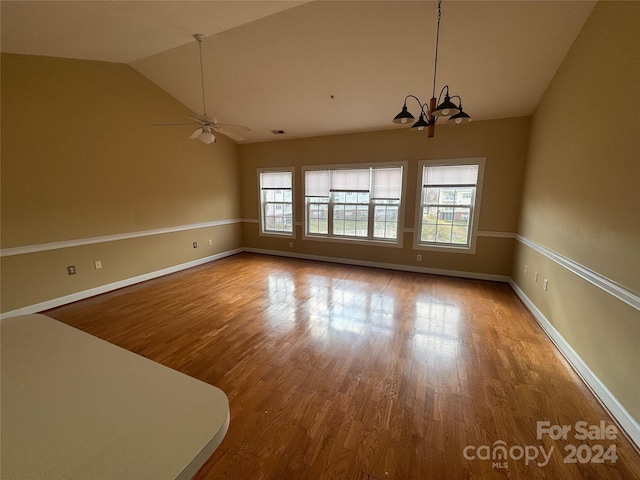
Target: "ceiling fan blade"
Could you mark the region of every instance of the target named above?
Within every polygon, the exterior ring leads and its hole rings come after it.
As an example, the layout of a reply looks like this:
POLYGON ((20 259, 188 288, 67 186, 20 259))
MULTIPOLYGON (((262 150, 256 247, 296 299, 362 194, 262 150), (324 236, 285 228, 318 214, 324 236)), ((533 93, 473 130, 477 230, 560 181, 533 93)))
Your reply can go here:
POLYGON ((232 139, 233 140, 239 141, 243 141, 244 139, 245 138, 235 133, 223 128, 219 128, 217 125, 214 129, 216 132, 224 135, 232 139))
POLYGON ((196 128, 198 129, 194 130, 188 138, 190 139, 194 139, 198 138, 201 133, 203 132, 203 128, 196 128))
POLYGON ((171 123, 169 124, 154 124, 150 125, 155 127, 158 126, 191 126, 194 124, 190 123, 171 123))
POLYGON ((237 129, 250 132, 251 130, 249 127, 237 125, 227 124, 219 123, 215 122, 216 127, 217 126, 224 127, 228 127, 237 129))
POLYGON ((201 125, 205 125, 212 122, 206 119, 204 115, 203 118, 194 117, 185 115, 185 118, 189 119, 201 125))

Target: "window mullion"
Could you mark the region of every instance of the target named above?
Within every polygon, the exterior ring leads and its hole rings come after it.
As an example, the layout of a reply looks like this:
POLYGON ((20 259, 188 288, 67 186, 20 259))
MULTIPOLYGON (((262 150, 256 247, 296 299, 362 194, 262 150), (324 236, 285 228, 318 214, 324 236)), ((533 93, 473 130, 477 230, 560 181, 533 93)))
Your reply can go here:
POLYGON ((333 236, 333 227, 334 207, 333 194, 329 194, 328 213, 328 228, 327 233, 329 236, 333 236))

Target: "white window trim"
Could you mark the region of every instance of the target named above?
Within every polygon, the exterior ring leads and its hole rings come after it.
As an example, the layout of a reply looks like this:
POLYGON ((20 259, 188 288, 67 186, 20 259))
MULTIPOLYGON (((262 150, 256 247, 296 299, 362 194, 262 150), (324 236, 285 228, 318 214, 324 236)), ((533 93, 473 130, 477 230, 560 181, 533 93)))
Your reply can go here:
POLYGON ((484 175, 486 161, 486 157, 475 157, 471 158, 446 159, 434 160, 423 160, 418 162, 415 211, 413 242, 413 249, 418 250, 453 253, 472 254, 476 254, 477 239, 484 175), (419 243, 421 231, 421 205, 423 182, 423 170, 425 166, 431 167, 438 166, 461 165, 474 165, 478 165, 478 172, 472 222, 470 232, 470 239, 469 246, 453 246, 449 244, 445 244, 441 245, 435 244, 424 245, 419 243))
POLYGON ((369 163, 355 163, 323 165, 307 165, 301 167, 302 189, 302 200, 304 204, 303 210, 302 233, 302 239, 305 240, 369 246, 378 246, 394 248, 403 248, 404 238, 404 228, 405 206, 407 202, 406 191, 406 187, 408 172, 408 161, 393 161, 391 162, 369 163), (394 167, 398 167, 402 166, 402 188, 398 216, 398 238, 396 241, 390 240, 380 240, 368 238, 341 237, 335 236, 327 237, 307 234, 307 213, 305 183, 306 171, 328 170, 335 169, 360 169, 394 167))
POLYGON ((295 212, 296 208, 295 191, 295 167, 271 167, 267 168, 258 168, 257 171, 258 202, 259 234, 261 236, 268 237, 285 238, 296 239, 296 229, 295 212), (265 231, 264 226, 264 214, 262 202, 261 172, 291 172, 292 190, 292 223, 293 227, 291 233, 287 232, 275 232, 265 231))

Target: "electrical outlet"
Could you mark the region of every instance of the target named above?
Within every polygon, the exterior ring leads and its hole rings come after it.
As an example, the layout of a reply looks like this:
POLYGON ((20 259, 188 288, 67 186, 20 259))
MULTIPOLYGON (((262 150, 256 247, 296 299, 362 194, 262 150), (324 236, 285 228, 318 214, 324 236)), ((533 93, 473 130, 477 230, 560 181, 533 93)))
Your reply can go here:
POLYGON ((289 245, 290 248, 293 248, 294 247, 294 243, 292 242, 290 242, 289 245))
POLYGON ((102 269, 102 264, 100 260, 96 260, 94 263, 94 265, 96 270, 101 269, 102 269))
POLYGON ((209 238, 208 243, 210 246, 213 245, 213 241, 214 240, 210 239, 209 238))
POLYGON ((422 261, 422 256, 421 254, 417 254, 416 259, 418 261, 422 261))
POLYGON ((539 274, 537 273, 539 272, 535 272, 534 281, 537 282, 539 274))
POLYGON ((72 266, 67 266, 67 271, 68 275, 74 275, 76 274, 76 270, 74 265, 70 265, 72 266))
POLYGON ((197 248, 198 246, 197 242, 193 242, 193 244, 192 242, 193 248, 197 248))
POLYGON ((524 273, 527 274, 528 270, 528 265, 525 265, 524 269, 524 273))
POLYGON ((547 291, 548 285, 548 279, 544 279, 543 284, 543 290, 546 291, 547 291))

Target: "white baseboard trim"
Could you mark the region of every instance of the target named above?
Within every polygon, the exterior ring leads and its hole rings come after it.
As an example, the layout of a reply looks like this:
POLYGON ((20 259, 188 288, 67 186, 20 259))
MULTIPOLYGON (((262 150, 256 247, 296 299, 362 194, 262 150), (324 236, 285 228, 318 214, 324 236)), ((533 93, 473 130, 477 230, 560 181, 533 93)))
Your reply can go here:
POLYGON ((612 393, 599 379, 544 315, 511 278, 509 284, 516 294, 526 306, 547 335, 603 405, 615 419, 638 449, 640 449, 640 425, 620 403, 612 393))
POLYGON ((10 311, 1 314, 0 319, 8 318, 20 315, 32 314, 98 295, 128 286, 163 276, 200 265, 233 255, 241 253, 244 249, 235 249, 188 262, 119 281, 49 300, 10 311))
POLYGON ((0 319, 40 312, 70 303, 88 298, 131 285, 163 276, 243 252, 262 254, 327 262, 413 272, 493 281, 506 282, 510 280, 507 276, 457 271, 414 266, 354 260, 331 257, 249 248, 239 248, 228 251, 141 275, 49 300, 0 314, 0 319))
POLYGON ((386 263, 325 256, 279 251, 251 248, 244 248, 245 252, 309 260, 358 266, 371 267, 391 270, 440 275, 446 276, 503 282, 507 282, 511 279, 507 276, 492 274, 459 271, 407 265, 386 263))

